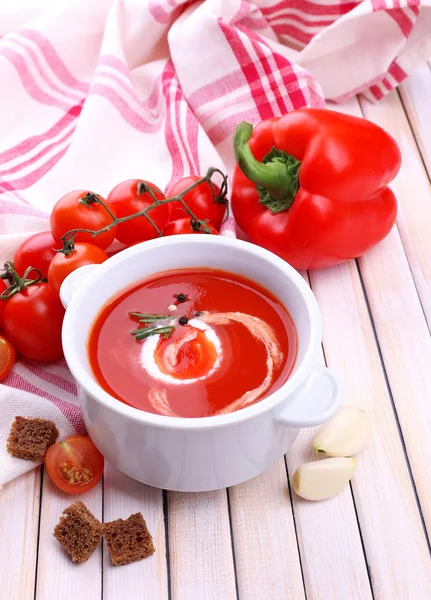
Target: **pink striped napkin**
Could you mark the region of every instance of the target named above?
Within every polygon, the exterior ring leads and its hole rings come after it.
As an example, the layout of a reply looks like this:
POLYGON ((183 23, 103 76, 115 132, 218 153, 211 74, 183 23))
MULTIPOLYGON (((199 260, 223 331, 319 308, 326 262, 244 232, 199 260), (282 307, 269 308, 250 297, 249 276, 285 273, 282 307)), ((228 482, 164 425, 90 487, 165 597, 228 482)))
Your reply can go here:
MULTIPOLYGON (((244 119, 254 122, 305 106, 324 106, 324 99, 342 100, 360 92, 377 101, 401 81, 421 61, 431 55, 431 0, 207 0, 203 2, 176 0, 78 0, 22 7, 19 1, 0 5, 0 130, 0 261, 11 258, 17 245, 28 235, 48 228, 48 216, 55 201, 70 189, 87 188, 105 195, 119 181, 133 177, 148 178, 163 187, 189 173, 201 174, 212 164, 230 173, 233 163, 231 136, 235 123, 244 119)), ((10 458, 5 451, 6 436, 15 415, 49 417, 57 423, 62 437, 84 430, 73 380, 64 362, 43 366, 21 360, 0 390, 0 485, 31 468, 34 464, 10 458)), ((228 219, 223 234, 235 235, 235 224, 228 219)))

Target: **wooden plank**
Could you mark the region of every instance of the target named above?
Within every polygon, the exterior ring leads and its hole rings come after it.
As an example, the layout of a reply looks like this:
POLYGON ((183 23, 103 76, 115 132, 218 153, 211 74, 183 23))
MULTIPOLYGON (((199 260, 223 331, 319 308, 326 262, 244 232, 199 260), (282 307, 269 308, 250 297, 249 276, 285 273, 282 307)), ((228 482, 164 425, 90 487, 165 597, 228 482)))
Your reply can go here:
POLYGON ((229 489, 234 546, 239 598, 250 600, 278 600, 282 598, 286 600, 305 600, 305 596, 291 504, 287 482, 285 461, 281 459, 274 466, 258 477, 229 489))
POLYGON ((116 567, 112 566, 106 544, 103 550, 103 600, 117 600, 122 597, 131 600, 145 599, 158 600, 164 600, 168 598, 168 584, 162 490, 150 487, 140 483, 121 473, 108 463, 105 468, 104 481, 104 521, 106 522, 120 518, 127 519, 132 513, 141 512, 146 520, 149 530, 152 535, 156 551, 154 555, 142 561, 137 562, 124 567, 116 567))
POLYGON ((236 600, 236 590, 228 507, 226 490, 214 492, 200 493, 178 493, 172 492, 168 494, 168 527, 171 581, 171 600, 236 600))
POLYGON ((425 163, 429 176, 431 176, 431 121, 429 117, 429 109, 431 94, 431 69, 430 65, 425 63, 414 71, 403 83, 399 89, 403 104, 416 140, 421 152, 422 158, 425 163))
POLYGON ((430 283, 431 279, 431 240, 429 236, 429 224, 431 220, 431 189, 398 95, 394 91, 380 103, 373 105, 365 101, 361 103, 365 116, 379 124, 395 136, 403 151, 404 166, 394 185, 400 206, 400 217, 397 222, 397 226, 383 242, 359 260, 361 270, 394 401, 429 537, 431 534, 431 463, 422 458, 431 452, 431 414, 429 408, 429 399, 431 391, 431 341, 425 317, 431 325, 430 283), (411 409, 414 401, 415 410, 411 409))
POLYGON ((37 574, 37 583, 35 600, 48 600, 56 598, 63 600, 72 600, 88 598, 98 600, 102 593, 102 553, 101 544, 88 561, 82 564, 72 562, 70 557, 53 536, 53 531, 60 518, 62 511, 74 501, 81 500, 98 519, 102 521, 102 483, 100 483, 92 490, 83 494, 79 494, 72 496, 59 491, 51 482, 48 475, 44 472, 39 541, 39 556, 37 574))
POLYGON ((398 199, 399 205, 399 213, 397 221, 397 225, 423 307, 427 318, 428 324, 431 328, 431 237, 429 233, 431 218, 431 186, 412 132, 398 94, 394 91, 379 103, 374 105, 367 101, 363 100, 361 106, 365 117, 381 126, 395 137, 402 151, 403 163, 401 170, 392 187, 398 199))
MULTIPOLYGON (((353 404, 368 412, 372 421, 372 441, 359 457, 359 465, 352 482, 353 491, 375 598, 379 599, 404 600, 431 597, 431 564, 426 541, 419 513, 380 360, 356 264, 352 262, 329 270, 311 273, 311 283, 321 308, 323 318, 325 355, 329 366, 340 375, 345 387, 346 395, 345 403, 353 404)), ((374 286, 381 289, 382 295, 388 292, 386 285, 376 280, 374 286)))
MULTIPOLYGON (((372 600, 372 593, 350 486, 346 486, 342 492, 327 501, 314 503, 305 501, 292 492, 292 497, 307 600, 345 600, 347 596, 351 600, 372 600), (337 565, 336 569, 328 569, 328 565, 337 565)), ((312 442, 316 428, 302 429, 292 448, 285 456, 290 477, 301 464, 321 459, 312 449, 312 442)), ((323 351, 319 362, 324 363, 323 351)), ((304 275, 307 281, 309 277, 304 275)))
POLYGON ((0 490, 0 567, 1 597, 6 599, 33 600, 34 592, 36 565, 38 527, 40 503, 40 468, 38 467, 7 484, 0 490))

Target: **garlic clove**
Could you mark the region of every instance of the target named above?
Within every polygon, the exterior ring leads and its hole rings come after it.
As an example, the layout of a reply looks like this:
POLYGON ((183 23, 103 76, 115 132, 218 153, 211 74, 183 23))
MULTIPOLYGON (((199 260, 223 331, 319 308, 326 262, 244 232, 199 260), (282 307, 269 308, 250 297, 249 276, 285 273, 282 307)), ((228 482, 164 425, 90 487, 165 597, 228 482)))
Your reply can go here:
POLYGON ((371 429, 371 421, 369 416, 365 412, 354 406, 344 406, 340 410, 333 418, 318 429, 313 440, 313 449, 317 452, 323 453, 332 457, 348 457, 356 454, 363 449, 369 437, 371 429))
POLYGON ((293 488, 298 495, 305 499, 315 501, 328 499, 341 491, 352 477, 357 467, 357 461, 353 458, 336 457, 315 461, 301 465, 295 472, 291 480, 293 488))

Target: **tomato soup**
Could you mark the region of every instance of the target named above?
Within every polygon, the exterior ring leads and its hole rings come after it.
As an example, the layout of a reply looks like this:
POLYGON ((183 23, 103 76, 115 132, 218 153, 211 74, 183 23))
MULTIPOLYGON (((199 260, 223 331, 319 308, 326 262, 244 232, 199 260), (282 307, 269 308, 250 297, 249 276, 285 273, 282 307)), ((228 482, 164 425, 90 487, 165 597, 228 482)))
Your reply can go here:
POLYGON ((297 349, 297 338, 294 325, 286 309, 272 294, 252 281, 241 276, 221 271, 200 268, 169 271, 152 276, 114 298, 102 308, 91 329, 88 342, 89 361, 94 374, 101 387, 120 401, 145 411, 168 416, 187 417, 204 417, 229 413, 249 406, 273 393, 286 381, 294 365, 297 349))

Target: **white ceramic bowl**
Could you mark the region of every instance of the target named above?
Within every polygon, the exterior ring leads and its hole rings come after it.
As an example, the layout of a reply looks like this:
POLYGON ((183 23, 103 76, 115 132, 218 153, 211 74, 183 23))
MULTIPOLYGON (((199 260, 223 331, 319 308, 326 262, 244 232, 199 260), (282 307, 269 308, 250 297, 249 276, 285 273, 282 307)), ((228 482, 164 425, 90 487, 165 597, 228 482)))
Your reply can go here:
POLYGON ((301 428, 323 423, 336 413, 341 403, 340 387, 333 374, 317 362, 321 341, 321 318, 315 297, 300 275, 282 259, 256 245, 220 236, 183 235, 160 239, 134 246, 114 256, 101 265, 82 267, 67 277, 61 289, 61 300, 67 308, 63 329, 63 345, 65 358, 76 381, 85 423, 90 436, 103 455, 119 470, 140 481, 161 488, 179 491, 207 491, 234 485, 254 477, 267 469, 289 449, 301 428), (244 275, 271 291, 287 308, 295 324, 298 336, 298 355, 292 374, 283 386, 269 397, 249 407, 230 414, 203 418, 178 418, 151 414, 129 406, 112 397, 98 385, 92 373, 87 356, 87 338, 92 323, 102 306, 115 294, 149 276, 166 270, 187 267, 210 267, 244 275))

